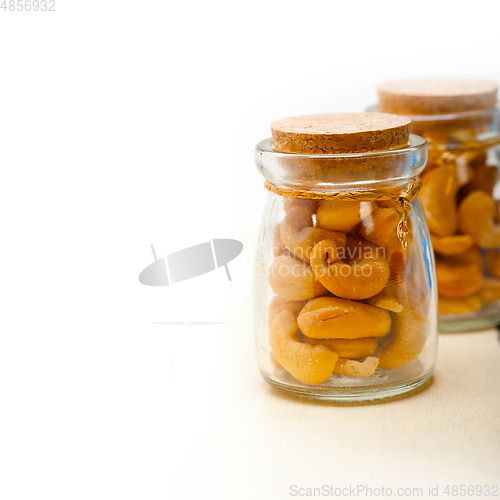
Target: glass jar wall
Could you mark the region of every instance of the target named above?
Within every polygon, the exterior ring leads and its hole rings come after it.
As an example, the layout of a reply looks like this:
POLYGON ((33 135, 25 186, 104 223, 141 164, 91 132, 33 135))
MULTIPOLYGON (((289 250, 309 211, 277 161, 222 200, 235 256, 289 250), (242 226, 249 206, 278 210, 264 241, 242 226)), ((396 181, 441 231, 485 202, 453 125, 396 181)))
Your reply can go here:
POLYGON ((407 146, 385 151, 336 154, 303 154, 276 152, 271 139, 260 142, 256 150, 257 165, 267 181, 268 194, 259 237, 254 288, 254 320, 259 368, 264 378, 275 387, 302 397, 327 400, 370 400, 407 392, 425 382, 432 374, 437 350, 437 313, 434 265, 428 230, 420 202, 406 200, 400 196, 412 198, 407 189, 418 185, 417 176, 424 167, 427 153, 424 139, 411 135, 407 146), (404 213, 409 216, 404 224, 404 213))

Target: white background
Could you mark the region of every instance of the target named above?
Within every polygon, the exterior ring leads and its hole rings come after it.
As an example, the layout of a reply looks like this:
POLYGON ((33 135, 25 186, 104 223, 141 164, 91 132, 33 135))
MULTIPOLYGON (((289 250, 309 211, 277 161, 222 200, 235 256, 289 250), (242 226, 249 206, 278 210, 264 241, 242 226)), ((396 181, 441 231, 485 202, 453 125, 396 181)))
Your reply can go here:
MULTIPOLYGON (((254 359, 249 292, 252 256, 265 193, 253 160, 253 145, 270 134, 269 122, 280 117, 322 112, 359 111, 376 102, 375 85, 385 80, 425 76, 473 76, 500 80, 500 2, 267 1, 246 2, 138 0, 56 0, 56 12, 0 12, 0 141, 1 275, 2 297, 0 337, 0 499, 288 498, 289 469, 276 467, 276 447, 294 441, 298 426, 281 436, 279 411, 264 436, 260 427, 250 425, 255 415, 255 394, 268 390, 260 379, 254 359), (138 273, 152 261, 150 242, 161 256, 213 238, 234 237, 244 242, 245 252, 230 265, 234 282, 228 282, 223 269, 177 286, 165 288, 145 287, 138 282, 138 273), (165 326, 154 322, 204 320, 228 323, 221 326, 165 326)), ((304 440, 315 421, 305 421, 299 427, 304 440)), ((321 420, 326 448, 332 450, 325 421, 321 420)), ((438 447, 438 440, 426 444, 430 456, 438 447)), ((311 474, 301 480, 331 481, 311 474)), ((286 451, 297 464, 293 446, 286 451)), ((350 449, 331 451, 349 456, 350 449)), ((405 469, 411 478, 411 463, 405 469)))

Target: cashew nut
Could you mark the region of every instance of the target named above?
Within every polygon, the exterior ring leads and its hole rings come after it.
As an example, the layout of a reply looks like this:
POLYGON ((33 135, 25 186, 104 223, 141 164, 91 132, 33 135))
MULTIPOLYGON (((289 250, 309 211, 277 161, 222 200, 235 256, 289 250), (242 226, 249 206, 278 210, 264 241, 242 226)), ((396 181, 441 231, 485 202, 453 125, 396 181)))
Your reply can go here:
POLYGON ((331 376, 336 363, 338 359, 338 354, 324 346, 318 345, 315 346, 299 342, 297 335, 298 328, 297 323, 293 314, 290 310, 286 309, 278 314, 271 323, 269 340, 272 352, 280 365, 294 377, 301 382, 309 384, 317 384, 328 380, 331 376))
POLYGON ((492 249, 500 246, 500 227, 495 221, 497 214, 497 208, 495 203, 491 197, 483 191, 477 190, 466 196, 459 205, 459 229, 462 234, 470 234, 475 244, 482 248, 492 249))
POLYGON ((391 318, 385 310, 358 302, 330 297, 322 297, 309 301, 300 312, 297 321, 302 332, 308 337, 318 339, 356 339, 370 337, 384 337, 391 329, 391 318))
POLYGON ((397 313, 401 312, 403 309, 402 303, 398 300, 397 296, 396 285, 393 283, 388 283, 388 285, 380 292, 374 296, 366 300, 367 303, 376 307, 397 313))
POLYGON ((365 359, 361 361, 340 358, 337 362, 334 369, 333 373, 346 376, 357 377, 364 377, 372 375, 375 371, 379 363, 379 359, 375 357, 370 356, 365 359))
POLYGON ((288 249, 284 246, 281 240, 280 233, 280 223, 279 223, 275 225, 273 233, 273 253, 274 257, 277 257, 281 255, 289 253, 288 249))
POLYGON ((379 354, 379 366, 384 369, 391 369, 396 368, 408 363, 416 358, 424 348, 426 341, 425 335, 427 319, 423 312, 416 307, 410 304, 404 304, 404 309, 400 313, 396 315, 394 330, 394 340, 388 347, 381 350, 379 354))
POLYGON ((296 318, 300 311, 306 303, 306 301, 294 301, 275 296, 271 301, 269 308, 269 325, 278 314, 285 309, 290 310, 296 318))
POLYGON ((482 302, 486 304, 500 300, 500 281, 496 279, 490 278, 485 278, 483 286, 479 292, 479 295, 482 302))
POLYGON ((436 235, 441 237, 455 235, 458 225, 458 216, 455 198, 459 188, 459 184, 454 166, 448 165, 435 168, 422 177, 423 186, 420 192, 420 197, 427 219, 430 231, 436 235))
POLYGON ((483 278, 482 273, 475 263, 448 262, 436 260, 436 273, 439 295, 444 297, 453 298, 465 298, 477 292, 483 284, 483 278))
POLYGON ((353 201, 327 200, 329 201, 322 201, 316 214, 317 226, 323 229, 348 233, 353 230, 356 225, 361 221, 361 202, 353 201))
POLYGON ((310 256, 313 248, 316 243, 324 239, 333 239, 339 247, 344 247, 346 238, 345 234, 338 232, 334 232, 312 226, 312 222, 310 208, 301 205, 297 205, 290 208, 280 226, 280 235, 283 245, 299 259, 309 262, 310 256))
POLYGON ((441 237, 436 236, 431 234, 431 240, 434 250, 438 253, 445 256, 461 254, 465 252, 470 248, 471 248, 474 242, 471 236, 467 234, 463 235, 457 235, 441 237))
POLYGON ((275 259, 269 270, 269 283, 274 292, 279 296, 285 299, 296 301, 306 300, 323 295, 327 295, 328 291, 323 286, 315 277, 311 267, 307 264, 289 255, 281 255, 275 259))
POLYGON ((466 298, 453 298, 439 297, 438 306, 440 315, 455 314, 461 314, 475 312, 481 308, 482 302, 478 295, 473 295, 466 298))
POLYGON ((346 262, 341 261, 335 240, 323 240, 316 244, 311 255, 311 265, 316 277, 330 292, 339 297, 357 300, 366 299, 379 293, 385 286, 389 277, 389 265, 386 259, 379 255, 384 253, 384 249, 376 248, 366 242, 349 238, 345 253, 348 258, 346 262))
POLYGON ((361 228, 361 233, 364 238, 377 245, 389 249, 401 249, 402 245, 397 235, 397 227, 400 220, 400 214, 395 208, 386 208, 376 207, 369 216, 364 219, 361 228))
POLYGON ((500 252, 496 251, 488 251, 485 258, 486 264, 487 269, 490 274, 496 278, 500 278, 500 252))
POLYGON ((340 358, 357 359, 372 355, 375 351, 378 345, 377 341, 372 338, 346 339, 318 339, 310 338, 304 335, 299 330, 298 337, 301 342, 313 345, 322 345, 336 352, 340 358))

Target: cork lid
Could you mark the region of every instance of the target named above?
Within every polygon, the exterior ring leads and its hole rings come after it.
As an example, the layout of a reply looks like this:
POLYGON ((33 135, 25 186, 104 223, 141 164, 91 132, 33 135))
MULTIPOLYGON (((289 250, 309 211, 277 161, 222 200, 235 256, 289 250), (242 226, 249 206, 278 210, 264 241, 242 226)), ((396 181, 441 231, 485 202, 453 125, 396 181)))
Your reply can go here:
POLYGON ((333 114, 322 114, 287 118, 274 121, 271 125, 274 149, 279 152, 305 154, 330 154, 357 153, 397 149, 407 146, 409 137, 410 118, 397 115, 382 113, 337 113, 333 114))
POLYGON ((377 86, 379 97, 379 110, 385 112, 398 113, 414 115, 422 115, 445 114, 490 109, 495 107, 497 96, 498 85, 492 81, 481 79, 416 79, 412 80, 387 82, 377 86))

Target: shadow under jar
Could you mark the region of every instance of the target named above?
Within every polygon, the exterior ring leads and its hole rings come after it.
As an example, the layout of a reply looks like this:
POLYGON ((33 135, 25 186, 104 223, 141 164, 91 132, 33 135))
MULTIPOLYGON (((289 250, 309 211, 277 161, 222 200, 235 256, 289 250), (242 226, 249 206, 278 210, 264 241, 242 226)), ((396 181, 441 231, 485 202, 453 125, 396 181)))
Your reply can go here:
POLYGON ((425 382, 432 375, 437 351, 437 307, 434 264, 427 224, 418 198, 419 176, 427 159, 426 143, 422 138, 409 134, 409 119, 382 113, 321 115, 280 120, 271 125, 274 138, 261 141, 256 147, 256 164, 266 180, 267 196, 257 250, 254 286, 254 322, 259 366, 264 379, 275 387, 301 397, 334 401, 357 401, 379 399, 410 391, 425 382))
POLYGON ((420 196, 427 219, 435 253, 437 281, 439 297, 439 330, 447 332, 461 332, 489 327, 500 323, 500 221, 499 202, 500 198, 498 145, 500 141, 500 109, 496 106, 497 84, 486 80, 464 79, 427 79, 384 83, 378 87, 380 111, 411 115, 411 131, 425 138, 428 143, 429 158, 422 176, 423 187, 420 196))

